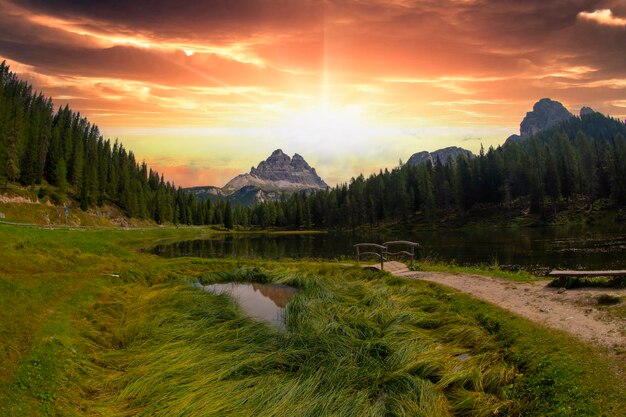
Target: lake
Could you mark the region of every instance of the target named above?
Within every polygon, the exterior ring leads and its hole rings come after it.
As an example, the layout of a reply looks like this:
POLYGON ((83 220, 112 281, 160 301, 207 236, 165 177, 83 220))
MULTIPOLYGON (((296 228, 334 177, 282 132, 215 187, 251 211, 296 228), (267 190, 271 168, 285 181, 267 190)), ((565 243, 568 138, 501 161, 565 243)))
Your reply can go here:
POLYGON ((599 230, 581 226, 571 227, 562 227, 444 230, 399 234, 394 236, 341 234, 337 233, 305 234, 217 234, 206 239, 182 241, 160 244, 152 248, 150 252, 166 257, 181 257, 186 256, 218 258, 229 257, 274 259, 325 259, 329 260, 354 258, 353 244, 363 242, 381 243, 388 240, 410 240, 421 244, 420 257, 465 265, 488 264, 497 263, 502 266, 511 266, 531 270, 547 268, 598 269, 626 269, 626 227, 617 227, 611 230, 599 230))

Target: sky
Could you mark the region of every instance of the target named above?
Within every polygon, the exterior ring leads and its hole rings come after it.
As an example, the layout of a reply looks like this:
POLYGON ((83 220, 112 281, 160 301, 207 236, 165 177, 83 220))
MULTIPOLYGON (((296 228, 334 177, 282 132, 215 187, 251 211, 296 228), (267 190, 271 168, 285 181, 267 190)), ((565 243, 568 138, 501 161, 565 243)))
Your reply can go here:
POLYGON ((0 0, 0 59, 6 60, 13 71, 52 98, 56 106, 68 105, 99 126, 102 135, 119 141, 178 186, 223 185, 231 178, 250 169, 279 147, 289 154, 300 153, 331 186, 362 173, 367 175, 406 160, 415 152, 457 146, 477 152, 480 147, 499 146, 510 134, 519 133, 519 123, 535 102, 545 96, 561 102, 575 115, 583 105, 618 118, 626 118, 626 0, 243 0, 175 1, 159 0, 0 0))

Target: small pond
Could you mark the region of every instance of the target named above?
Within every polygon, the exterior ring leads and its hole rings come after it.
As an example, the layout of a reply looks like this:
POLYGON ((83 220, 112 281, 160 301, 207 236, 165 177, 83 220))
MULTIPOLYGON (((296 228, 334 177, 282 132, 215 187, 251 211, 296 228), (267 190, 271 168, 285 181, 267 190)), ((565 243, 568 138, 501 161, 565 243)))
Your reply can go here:
POLYGON ((298 291, 294 288, 281 284, 271 283, 267 284, 255 283, 220 283, 201 286, 206 291, 215 294, 227 294, 233 297, 243 310, 250 316, 270 323, 280 328, 284 328, 284 316, 285 308, 290 300, 298 291))

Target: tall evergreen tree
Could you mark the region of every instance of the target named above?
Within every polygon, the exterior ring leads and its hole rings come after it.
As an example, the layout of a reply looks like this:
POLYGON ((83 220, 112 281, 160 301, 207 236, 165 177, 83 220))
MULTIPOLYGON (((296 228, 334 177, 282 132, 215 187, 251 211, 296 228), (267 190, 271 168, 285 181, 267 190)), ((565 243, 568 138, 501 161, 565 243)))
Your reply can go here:
POLYGON ((557 203, 561 196, 559 172, 558 171, 556 161, 549 148, 546 148, 545 155, 546 153, 545 164, 545 177, 544 181, 545 185, 545 189, 549 197, 551 198, 555 214, 556 210, 557 203))
POLYGON ((231 206, 229 202, 225 202, 227 203, 224 206, 224 213, 223 217, 224 219, 224 227, 227 229, 231 229, 234 227, 232 214, 232 210, 231 206))

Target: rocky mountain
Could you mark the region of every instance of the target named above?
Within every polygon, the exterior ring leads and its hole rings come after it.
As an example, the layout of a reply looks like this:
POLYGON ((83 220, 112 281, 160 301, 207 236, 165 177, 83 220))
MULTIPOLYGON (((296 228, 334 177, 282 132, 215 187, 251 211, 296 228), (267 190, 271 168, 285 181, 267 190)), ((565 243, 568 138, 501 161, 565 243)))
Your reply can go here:
POLYGON ((584 106, 580 109, 580 113, 579 114, 581 118, 584 116, 596 113, 592 108, 584 106))
POLYGON ((520 135, 522 138, 529 137, 535 134, 570 118, 575 117, 560 102, 552 100, 548 98, 543 98, 533 105, 533 111, 527 113, 520 125, 520 135))
POLYGON ((214 201, 228 201, 232 204, 250 206, 256 203, 280 199, 282 192, 287 194, 299 191, 311 191, 329 188, 327 184, 318 176, 315 169, 308 164, 303 157, 296 153, 293 157, 289 157, 281 149, 277 149, 264 161, 260 162, 256 168, 252 167, 249 173, 240 174, 229 181, 224 187, 205 186, 186 188, 202 200, 210 199, 214 201))
MULTIPOLYGON (((513 142, 525 139, 571 118, 575 116, 565 108, 562 103, 547 98, 543 98, 534 104, 533 110, 527 113, 520 125, 520 135, 515 134, 508 137, 505 143, 513 142)), ((590 108, 583 107, 581 113, 589 111, 594 112, 590 108)))
POLYGON ((265 161, 260 162, 257 168, 252 167, 249 173, 239 175, 232 179, 223 187, 223 191, 227 194, 231 193, 246 186, 254 186, 266 191, 277 191, 292 192, 301 190, 320 189, 324 189, 329 186, 319 177, 314 169, 297 153, 291 158, 280 149, 276 149, 265 161))
POLYGON ((225 196, 226 200, 231 202, 232 205, 236 205, 251 206, 258 203, 263 203, 269 201, 278 201, 282 193, 281 191, 263 190, 253 185, 249 185, 241 188, 232 193, 225 196))
POLYGON ((198 186, 184 189, 196 195, 199 199, 204 200, 211 198, 217 198, 224 197, 225 195, 221 188, 213 186, 198 186))
POLYGON ((451 162, 449 161, 454 161, 461 155, 465 155, 469 159, 475 156, 468 150, 454 146, 430 152, 424 151, 413 154, 406 163, 415 166, 425 163, 429 160, 434 165, 438 158, 443 164, 451 162))

